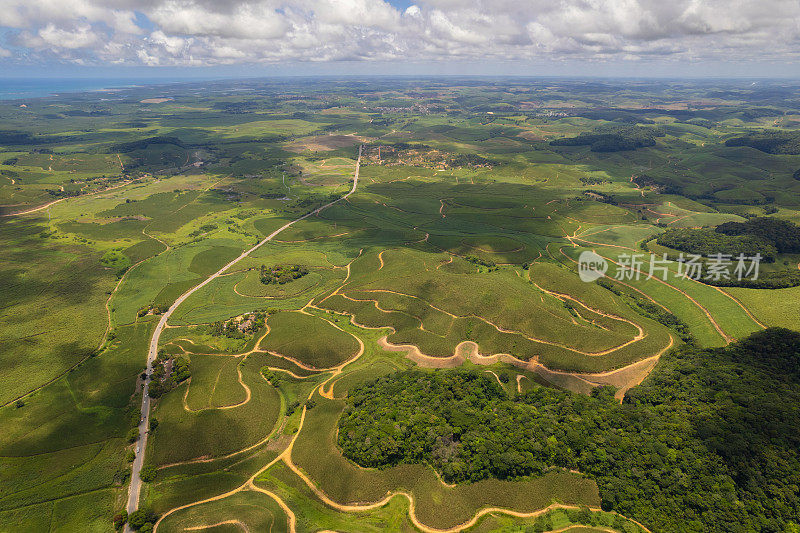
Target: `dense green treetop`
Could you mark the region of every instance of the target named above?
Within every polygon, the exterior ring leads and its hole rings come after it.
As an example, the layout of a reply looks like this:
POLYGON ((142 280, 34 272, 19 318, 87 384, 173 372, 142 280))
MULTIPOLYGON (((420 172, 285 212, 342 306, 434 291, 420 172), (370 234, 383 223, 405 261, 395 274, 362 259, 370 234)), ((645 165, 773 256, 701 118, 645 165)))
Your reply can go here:
POLYGON ((362 466, 381 467, 404 463, 429 463, 449 482, 469 482, 491 477, 506 479, 539 474, 553 467, 576 469, 597 480, 605 507, 636 519, 657 531, 784 531, 800 517, 800 333, 772 327, 726 349, 702 350, 690 346, 664 356, 645 384, 630 391, 622 404, 616 403, 611 388, 597 388, 590 397, 542 387, 512 399, 485 373, 466 371, 406 371, 378 379, 350 392, 337 439, 345 455, 362 466))
POLYGON ((753 236, 769 242, 776 248, 779 253, 795 253, 800 252, 800 226, 788 221, 771 217, 756 217, 743 222, 726 222, 716 227, 715 232, 730 236, 753 236))
POLYGON ((657 237, 657 244, 693 254, 707 256, 719 253, 736 257, 740 254, 750 257, 760 254, 765 261, 773 262, 778 251, 773 243, 761 237, 750 235, 729 235, 709 229, 694 229, 683 228, 668 230, 657 237))
POLYGON ((729 147, 748 146, 770 154, 782 154, 795 155, 800 154, 800 133, 796 132, 778 131, 771 132, 765 131, 728 139, 724 144, 729 147))

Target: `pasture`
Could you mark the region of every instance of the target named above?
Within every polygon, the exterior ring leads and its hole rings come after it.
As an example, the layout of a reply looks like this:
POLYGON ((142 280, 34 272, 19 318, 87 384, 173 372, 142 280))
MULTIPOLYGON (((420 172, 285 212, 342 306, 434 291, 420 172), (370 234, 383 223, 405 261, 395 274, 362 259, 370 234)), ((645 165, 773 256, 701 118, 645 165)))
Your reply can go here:
MULTIPOLYGON (((800 330, 799 289, 719 288, 674 276, 679 266, 671 260, 667 282, 642 279, 584 283, 577 278, 577 256, 589 249, 611 260, 641 252, 665 229, 707 227, 758 215, 798 220, 800 156, 724 144, 725 139, 766 128, 790 131, 793 114, 777 99, 745 101, 752 88, 740 87, 736 101, 719 98, 710 87, 642 85, 631 91, 565 81, 428 84, 419 80, 301 83, 214 82, 202 96, 182 86, 124 89, 113 102, 79 94, 31 101, 25 108, 0 101, 4 141, 0 147, 0 215, 34 211, 0 218, 0 428, 0 531, 109 531, 127 493, 132 426, 139 419, 141 375, 154 326, 175 300, 286 223, 310 213, 186 299, 169 318, 158 348, 189 360, 191 377, 153 402, 152 417, 159 421, 149 437, 144 464, 158 468, 155 479, 144 484, 141 502, 162 514, 183 505, 159 524, 158 531, 285 531, 291 514, 299 531, 415 531, 414 519, 437 529, 458 526, 489 505, 529 514, 555 503, 596 508, 602 505, 595 480, 555 469, 539 477, 445 485, 427 464, 405 464, 381 470, 360 468, 343 457, 334 437, 348 391, 372 379, 403 369, 468 367, 492 373, 509 397, 549 385, 589 394, 598 382, 621 386, 617 399, 647 376, 660 357, 685 343, 718 348, 772 325, 800 330), (653 130, 652 145, 607 151, 560 140, 633 127, 653 130), (220 334, 213 324, 256 311, 269 318, 245 333, 220 334), (308 274, 280 283, 262 282, 261 271, 296 265, 308 274), (362 144, 358 186, 352 195, 319 212, 311 212, 349 192, 362 144), (341 506, 373 503, 402 491, 378 507, 355 511, 341 506), (699 111, 685 103, 704 101, 699 111)), ((551 509, 538 518, 489 513, 476 520, 469 530, 636 531, 638 526, 611 512, 551 509)), ((793 267, 797 255, 785 254, 773 268, 793 267)))
POLYGON ((353 336, 323 318, 299 312, 282 312, 268 318, 267 325, 270 331, 261 344, 261 348, 314 368, 321 369, 337 366, 353 357, 359 350, 359 344, 353 336))

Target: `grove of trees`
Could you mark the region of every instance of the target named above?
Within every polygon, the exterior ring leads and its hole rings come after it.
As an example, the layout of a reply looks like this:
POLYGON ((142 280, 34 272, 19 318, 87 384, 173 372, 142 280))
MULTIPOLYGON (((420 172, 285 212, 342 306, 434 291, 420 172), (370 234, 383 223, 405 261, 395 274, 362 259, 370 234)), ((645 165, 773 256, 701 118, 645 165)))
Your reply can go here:
POLYGON ((362 466, 380 468, 403 463, 428 463, 448 482, 463 483, 489 478, 509 479, 539 475, 555 467, 579 470, 597 481, 604 507, 635 519, 657 531, 783 532, 800 520, 800 333, 772 327, 724 349, 702 350, 689 345, 664 356, 650 377, 642 385, 629 391, 621 405, 615 400, 611 388, 597 388, 590 397, 542 386, 513 398, 484 373, 462 370, 426 372, 415 370, 396 373, 352 390, 339 423, 338 442, 345 456, 362 466))

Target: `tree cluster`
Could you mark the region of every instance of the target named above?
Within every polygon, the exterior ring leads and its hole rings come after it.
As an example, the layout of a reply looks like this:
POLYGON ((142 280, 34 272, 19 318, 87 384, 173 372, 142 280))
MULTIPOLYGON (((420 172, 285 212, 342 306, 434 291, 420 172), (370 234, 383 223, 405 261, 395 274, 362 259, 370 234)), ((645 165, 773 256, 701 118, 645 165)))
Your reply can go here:
POLYGON ((240 330, 235 320, 227 320, 225 321, 217 321, 208 325, 208 333, 217 337, 226 337, 236 339, 244 339, 244 333, 240 330))
POLYGON ((284 284, 302 277, 309 273, 308 268, 298 265, 276 265, 269 267, 263 264, 260 268, 260 279, 262 284, 284 284))
POLYGON ((606 279, 601 278, 596 281, 598 285, 622 297, 624 297, 631 307, 641 314, 655 320, 665 326, 674 330, 682 341, 688 344, 694 344, 696 341, 688 325, 681 318, 649 300, 634 293, 624 293, 618 289, 614 283, 606 279))
POLYGON ((37 140, 27 133, 15 131, 0 131, 0 144, 7 145, 36 144, 37 144, 37 140))
POLYGON ((272 308, 267 310, 256 310, 251 313, 243 315, 237 318, 232 318, 225 321, 218 321, 205 326, 205 331, 213 336, 222 337, 226 337, 234 339, 243 339, 248 335, 259 329, 263 324, 268 314, 273 314, 278 311, 272 308))
POLYGON ((470 255, 465 255, 464 259, 469 262, 479 266, 485 267, 491 271, 495 270, 498 268, 495 262, 490 260, 484 259, 476 256, 470 255))
POLYGON ((203 224, 197 229, 193 231, 188 235, 191 237, 196 237, 214 230, 218 228, 217 224, 211 223, 207 224, 203 224))
POLYGON ((138 150, 143 150, 152 145, 174 145, 178 147, 184 148, 185 144, 177 137, 161 136, 156 136, 129 142, 119 143, 111 147, 109 151, 111 153, 129 153, 138 150))
POLYGON ((557 139, 550 142, 550 146, 590 146, 590 150, 594 152, 613 152, 631 150, 644 147, 653 146, 657 143, 655 138, 664 134, 657 129, 637 126, 630 127, 617 127, 603 128, 593 133, 582 133, 576 137, 557 139))
POLYGON ((800 133, 796 132, 782 132, 761 132, 733 138, 729 139, 725 142, 725 146, 732 147, 748 146, 770 154, 779 154, 796 155, 800 154, 800 133))
POLYGON ((140 509, 130 514, 127 520, 128 525, 133 529, 141 533, 151 533, 155 523, 160 516, 151 510, 144 509, 140 509))
POLYGON ((190 362, 188 358, 182 356, 175 358, 168 356, 161 352, 153 365, 153 370, 151 374, 151 380, 148 389, 148 395, 153 398, 158 398, 191 376, 190 366, 190 362), (171 366, 171 370, 167 376, 167 370, 171 366))
POLYGON ((464 153, 458 154, 451 155, 448 159, 448 166, 455 168, 479 168, 497 165, 497 162, 473 153, 464 153))
POLYGON ((626 124, 654 124, 654 121, 643 116, 633 113, 629 110, 621 109, 590 109, 575 112, 574 116, 586 118, 593 120, 600 120, 611 121, 626 124))
POLYGON ((345 456, 365 467, 385 467, 402 463, 428 463, 448 482, 470 482, 491 477, 505 479, 539 475, 554 467, 576 469, 597 480, 604 508, 637 519, 655 531, 781 532, 800 519, 800 333, 772 328, 724 349, 702 350, 688 346, 664 356, 646 383, 630 391, 622 404, 615 401, 611 388, 599 388, 589 397, 542 386, 512 399, 487 375, 472 371, 407 371, 387 376, 352 390, 339 423, 338 442, 345 456))
POLYGON ((151 304, 140 308, 137 312, 137 316, 142 317, 147 315, 151 313, 154 315, 159 315, 164 313, 169 307, 165 305, 157 305, 151 304))
POLYGON ((728 236, 753 236, 769 242, 776 248, 779 253, 800 253, 800 226, 788 221, 771 217, 755 217, 743 222, 726 222, 716 227, 715 231, 728 236))
POLYGON ((611 181, 605 178, 593 176, 588 177, 584 176, 585 177, 580 177, 580 181, 585 185, 597 185, 602 184, 611 183, 611 181))
POLYGON ((729 279, 721 278, 719 280, 713 279, 707 279, 703 281, 708 284, 723 287, 739 287, 761 289, 777 289, 793 287, 800 285, 800 271, 796 270, 782 270, 778 271, 763 271, 759 273, 757 279, 747 278, 740 280, 733 278, 729 279))
POLYGON ((773 262, 778 251, 772 242, 759 236, 749 235, 727 235, 711 229, 680 229, 668 230, 657 237, 657 244, 704 257, 715 254, 726 254, 736 257, 740 254, 750 257, 760 254, 763 260, 767 262, 773 262))

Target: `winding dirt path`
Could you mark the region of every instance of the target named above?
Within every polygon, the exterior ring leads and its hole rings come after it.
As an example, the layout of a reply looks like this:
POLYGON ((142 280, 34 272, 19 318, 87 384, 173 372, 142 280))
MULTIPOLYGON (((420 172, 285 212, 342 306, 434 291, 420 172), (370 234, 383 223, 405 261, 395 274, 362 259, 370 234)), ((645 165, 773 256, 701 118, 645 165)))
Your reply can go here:
MULTIPOLYGON (((740 300, 721 288, 716 286, 711 286, 716 290, 726 296, 737 304, 748 316, 752 320, 759 326, 764 330, 768 327, 761 322, 760 322, 740 300)), ((800 263, 798 267, 800 270, 800 263)))
MULTIPOLYGON (((433 309, 455 319, 475 318, 494 328, 499 332, 518 335, 532 342, 548 345, 563 349, 577 354, 595 357, 607 355, 645 338, 646 334, 641 326, 626 318, 604 312, 589 306, 579 300, 569 296, 545 290, 534 283, 540 290, 561 300, 568 299, 576 303, 587 310, 598 315, 613 320, 627 323, 636 328, 637 333, 632 339, 621 344, 604 350, 593 352, 582 351, 564 344, 539 338, 532 337, 520 331, 506 329, 483 317, 472 314, 459 316, 438 307, 417 296, 384 289, 361 290, 360 292, 373 293, 387 293, 417 299, 433 309)), ((342 293, 338 294, 346 299, 358 302, 372 302, 377 310, 386 314, 394 312, 402 313, 412 317, 422 322, 421 318, 399 311, 387 310, 380 307, 380 302, 375 299, 354 298, 342 293)))
MULTIPOLYGON (((699 309, 703 312, 711 324, 727 345, 736 340, 725 332, 714 318, 707 308, 702 305, 693 297, 681 289, 663 280, 654 275, 651 279, 680 293, 699 309)), ((606 247, 623 248, 628 250, 632 250, 631 248, 617 245, 611 245, 589 241, 582 239, 575 239, 584 242, 606 247)), ((599 256, 616 265, 623 266, 611 258, 598 253, 599 256)), ((574 263, 578 263, 574 259, 564 252, 562 246, 558 251, 574 263)), ((646 274, 637 268, 636 272, 640 275, 646 274)))
MULTIPOLYGON (((153 363, 156 358, 160 336, 169 318, 182 303, 193 294, 213 281, 234 265, 273 239, 279 234, 296 223, 317 214, 340 201, 345 200, 357 190, 363 144, 359 148, 358 156, 355 166, 353 182, 350 191, 342 196, 287 223, 274 231, 254 246, 248 249, 197 285, 181 295, 162 316, 152 336, 147 359, 147 377, 144 381, 141 410, 142 416, 139 426, 139 436, 138 447, 139 451, 134 459, 126 509, 129 514, 137 510, 141 488, 140 472, 144 462, 148 433, 150 409, 150 399, 148 395, 149 382, 153 367, 153 363)), ((132 533, 132 529, 126 525, 125 532, 132 533)))
MULTIPOLYGON (((228 459, 251 451, 266 443, 282 429, 285 420, 279 415, 271 431, 261 440, 251 445, 239 450, 220 456, 213 457, 205 456, 178 462, 161 465, 157 467, 157 471, 178 466, 202 463, 208 463, 220 460, 228 459)), ((282 393, 280 396, 280 412, 283 413, 286 407, 286 401, 282 393)))
POLYGON ((216 388, 222 373, 222 368, 217 375, 215 383, 209 396, 209 406, 198 409, 193 409, 188 406, 188 396, 191 384, 191 376, 189 379, 183 398, 183 406, 185 411, 193 413, 197 413, 209 410, 226 410, 236 408, 247 404, 251 399, 252 395, 250 387, 245 384, 242 378, 241 367, 247 356, 245 356, 237 365, 238 381, 245 391, 245 399, 237 403, 223 406, 215 406, 211 405, 216 388))
MULTIPOLYGON (((274 465, 281 461, 286 462, 286 458, 304 425, 306 410, 304 405, 298 427, 287 448, 267 464, 255 472, 245 483, 238 487, 222 494, 173 508, 161 515, 154 525, 153 532, 157 532, 159 526, 164 519, 178 511, 211 502, 220 500, 243 491, 251 490, 263 493, 272 498, 287 514, 289 529, 291 533, 296 533, 296 517, 292 510, 280 497, 272 492, 255 485, 255 479, 274 465)), ((241 450, 230 455, 237 455, 254 448, 269 439, 275 430, 262 441, 244 450, 241 450)), ((202 459, 193 462, 209 462, 220 458, 202 459)), ((308 394, 309 400, 317 390, 316 387, 308 394)), ((158 468, 164 468, 187 463, 176 463, 172 465, 166 465, 158 468)), ((330 381, 333 375, 321 384, 320 388, 330 381)), ((284 401, 282 396, 281 411, 285 409, 284 401)))
MULTIPOLYGON (((292 461, 291 454, 295 443, 304 425, 307 410, 304 406, 297 431, 288 445, 281 454, 257 471, 242 485, 225 493, 170 509, 159 518, 153 527, 155 533, 164 519, 178 511, 211 502, 221 500, 243 491, 256 491, 271 497, 286 513, 290 533, 296 533, 296 516, 289 506, 276 494, 255 484, 257 477, 281 461, 298 476, 321 501, 333 509, 344 512, 360 512, 372 510, 383 506, 396 496, 404 497, 409 503, 409 519, 423 533, 457 533, 472 527, 485 515, 495 513, 520 518, 532 518, 555 509, 579 509, 579 506, 556 504, 530 512, 521 512, 499 507, 486 507, 478 511, 467 521, 452 527, 443 529, 430 527, 419 520, 416 513, 416 503, 413 495, 404 491, 395 491, 378 501, 371 503, 351 505, 338 503, 329 497, 292 461)), ((647 528, 635 521, 631 520, 648 532, 647 528)), ((593 512, 599 512, 600 508, 590 508, 593 512)), ((309 397, 313 396, 313 390, 309 397)))
POLYGON ((517 389, 517 393, 521 394, 522 393, 521 380, 524 379, 528 379, 530 382, 530 378, 523 374, 517 374, 516 379, 517 389))
MULTIPOLYGON (((457 345, 452 356, 446 357, 436 357, 425 354, 415 345, 406 344, 396 345, 389 342, 385 335, 376 341, 383 350, 393 352, 404 352, 406 357, 419 366, 426 368, 453 368, 461 366, 467 361, 483 366, 491 365, 502 362, 537 374, 547 381, 575 392, 586 393, 597 386, 610 385, 617 389, 615 397, 621 401, 626 392, 643 381, 652 370, 662 355, 675 345, 675 338, 670 334, 668 344, 662 348, 654 355, 619 368, 603 372, 587 373, 553 370, 534 359, 525 361, 506 353, 499 353, 484 355, 479 352, 479 345, 472 341, 463 341, 457 345)), ((520 377, 517 377, 517 385, 520 392, 520 377)))
POLYGON ((142 178, 137 178, 137 179, 126 181, 119 185, 106 188, 102 190, 80 195, 72 196, 58 199, 42 205, 22 211, 13 213, 9 213, 0 215, 4 217, 25 215, 37 212, 48 208, 63 201, 94 196, 100 194, 126 186, 137 181, 142 178))
POLYGON ((500 386, 503 387, 503 384, 499 377, 494 371, 490 370, 486 370, 483 372, 487 373, 492 374, 500 386))
POLYGON ((250 533, 250 529, 248 528, 246 524, 238 520, 226 520, 212 524, 197 526, 188 527, 184 528, 184 531, 199 531, 203 530, 217 527, 225 525, 235 525, 246 533, 250 533))
MULTIPOLYGON (((416 503, 413 495, 404 491, 397 491, 391 492, 381 500, 372 503, 358 504, 340 504, 329 497, 292 461, 291 453, 300 430, 299 428, 297 434, 283 453, 281 457, 283 461, 306 485, 318 498, 331 508, 345 512, 360 512, 367 511, 382 507, 397 496, 405 498, 409 503, 409 518, 416 528, 425 533, 457 533, 472 527, 484 516, 492 513, 503 514, 518 518, 530 518, 538 516, 554 509, 579 509, 579 506, 556 504, 530 512, 521 512, 499 507, 486 507, 479 510, 467 521, 449 528, 435 528, 427 525, 420 521, 416 513, 416 503)), ((306 413, 305 407, 301 416, 300 428, 302 428, 306 413)), ((598 508, 590 508, 590 510, 597 512, 602 510, 598 508)))
MULTIPOLYGON (((345 333, 349 334, 357 341, 359 348, 355 354, 349 359, 337 366, 332 368, 326 369, 326 371, 332 371, 331 376, 319 386, 317 390, 322 397, 333 400, 333 387, 336 381, 333 379, 340 375, 345 367, 359 359, 365 353, 365 344, 360 338, 352 333, 346 331, 333 322, 322 317, 318 317, 327 322, 334 327, 345 333), (326 384, 329 384, 328 391, 324 388, 326 384)), ((309 304, 310 307, 317 308, 309 304)))
MULTIPOLYGON (((579 509, 579 506, 556 504, 530 512, 521 512, 499 507, 487 507, 479 510, 468 520, 451 528, 439 529, 424 524, 417 516, 415 497, 406 491, 395 491, 388 494, 382 499, 373 503, 357 504, 340 504, 329 497, 294 463, 291 456, 294 445, 304 426, 307 410, 304 405, 297 430, 286 448, 275 458, 257 471, 242 485, 225 493, 170 509, 159 518, 153 528, 156 533, 163 520, 178 511, 211 502, 218 501, 243 491, 254 491, 262 493, 273 499, 286 512, 289 532, 296 533, 297 527, 295 514, 282 498, 276 494, 255 484, 255 480, 263 473, 279 462, 283 462, 288 468, 294 472, 321 501, 333 509, 344 512, 362 512, 382 507, 395 497, 405 498, 409 503, 408 517, 415 526, 424 533, 457 533, 472 527, 486 514, 502 514, 519 518, 533 518, 554 509, 579 509)), ((330 400, 335 373, 309 394, 309 400, 317 391, 330 400), (327 396, 323 394, 326 384, 330 384, 327 396)), ((351 363, 358 358, 354 358, 341 366, 351 363)), ((635 521, 631 520, 647 531, 645 527, 635 521)), ((597 512, 600 508, 590 508, 590 510, 597 512)))
POLYGON ((444 262, 439 263, 436 267, 436 270, 438 270, 443 266, 450 264, 454 261, 453 256, 450 256, 448 260, 444 262))
MULTIPOLYGON (((693 278, 683 277, 686 279, 695 283, 713 288, 731 300, 756 324, 763 329, 767 329, 765 325, 757 319, 743 303, 731 294, 719 287, 705 284, 693 278)), ((661 282, 680 292, 703 311, 710 320, 715 329, 721 334, 728 344, 736 339, 727 335, 716 322, 707 310, 691 297, 683 291, 671 285, 656 277, 652 278, 661 282)), ((589 241, 578 237, 575 240, 599 246, 621 248, 634 252, 639 252, 638 250, 628 247, 615 245, 611 245, 593 241, 589 241)), ((592 233, 586 233, 580 235, 585 236, 594 235, 613 228, 608 228, 592 233)), ((669 312, 669 309, 657 302, 650 297, 645 295, 652 301, 660 306, 669 312)), ((615 280, 643 294, 643 292, 617 280, 615 280)), ((568 258, 572 261, 575 262, 573 258, 568 258)), ((561 253, 566 256, 562 249, 561 253)), ((800 269, 800 262, 797 267, 800 269)))
MULTIPOLYGON (((341 504, 328 497, 292 460, 293 447, 302 431, 308 410, 303 406, 297 430, 284 450, 276 457, 257 471, 242 485, 225 493, 170 509, 160 517, 154 526, 156 532, 164 519, 181 510, 223 499, 243 491, 253 491, 262 493, 273 499, 286 513, 289 531, 295 533, 297 528, 296 515, 280 496, 255 484, 255 479, 281 461, 297 475, 320 500, 331 508, 345 512, 361 512, 381 507, 397 496, 405 498, 409 503, 408 517, 416 528, 426 533, 456 533, 474 526, 483 517, 488 514, 502 514, 519 518, 533 518, 554 509, 580 509, 576 506, 553 504, 545 508, 529 512, 521 512, 498 507, 487 507, 479 510, 468 520, 451 528, 439 529, 431 527, 421 522, 417 516, 415 498, 411 493, 396 490, 377 502, 354 505, 341 504)), ((358 336, 352 335, 358 340, 360 348, 357 354, 334 369, 331 375, 317 387, 309 393, 309 399, 316 393, 327 399, 333 399, 333 388, 344 367, 357 360, 364 353, 364 344, 358 336)), ((238 258, 224 267, 201 284, 184 294, 170 307, 169 314, 191 294, 220 275, 233 264, 266 242, 293 223, 315 213, 312 212, 284 226, 238 258)), ((462 343, 456 348, 457 352, 467 351, 470 356, 479 356, 476 343, 462 343)), ((326 299, 336 294, 347 284, 350 276, 350 264, 348 264, 346 277, 341 286, 328 295, 326 299)), ((166 323, 168 316, 163 318, 153 339, 157 347, 158 334, 166 323)), ((358 162, 352 191, 343 197, 344 199, 355 191, 358 178, 358 162)), ((234 453, 238 454, 261 444, 270 438, 271 434, 265 440, 247 449, 234 453)), ((237 522, 237 525, 247 530, 246 525, 237 522)), ((317 212, 334 203, 318 208, 317 212)), ((359 150, 359 163, 361 156, 362 146, 359 150)), ((454 356, 465 357, 460 352, 454 356)), ((339 329, 343 329, 329 321, 327 321, 339 329)), ((309 303, 308 307, 319 309, 309 303)), ((601 511, 596 508, 589 508, 593 511, 601 511)), ((497 355, 486 359, 497 359, 497 355)), ((224 523, 233 523, 239 521, 228 521, 224 523)), ((516 381, 519 387, 520 376, 516 381)), ((592 309, 579 302, 581 306, 592 309)), ((645 531, 650 531, 639 524, 645 531)), ((353 316, 350 321, 355 324, 353 316)))

